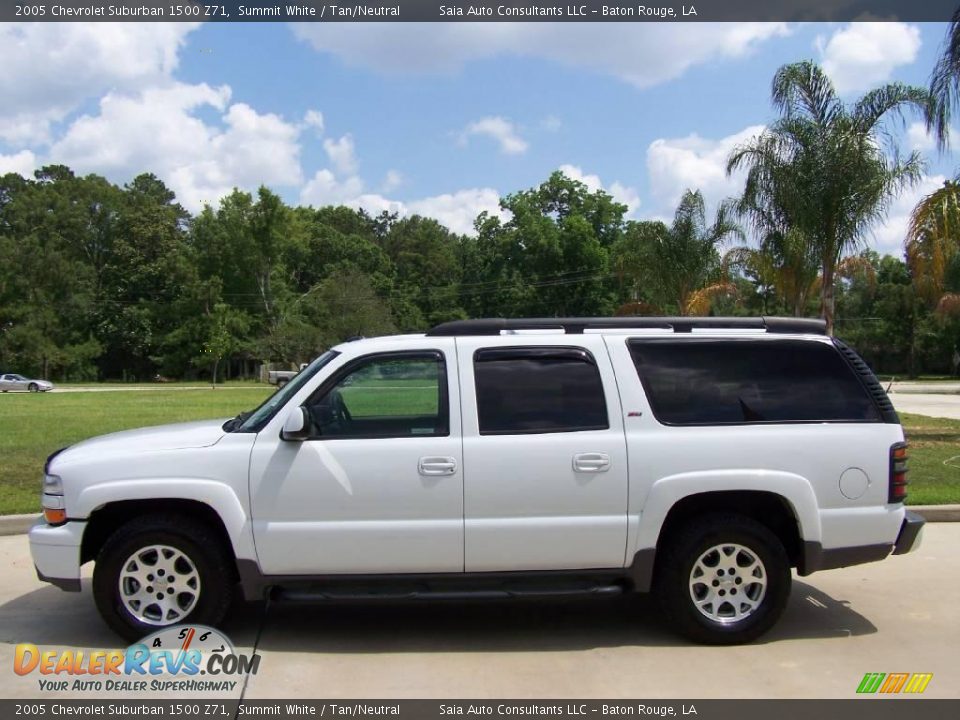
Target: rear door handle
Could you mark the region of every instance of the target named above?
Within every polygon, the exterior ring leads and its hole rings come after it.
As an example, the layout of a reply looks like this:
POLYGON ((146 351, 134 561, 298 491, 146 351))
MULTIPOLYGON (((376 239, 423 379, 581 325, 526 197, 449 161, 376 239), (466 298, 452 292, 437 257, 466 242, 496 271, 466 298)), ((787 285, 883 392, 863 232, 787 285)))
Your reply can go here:
POLYGON ((428 476, 435 476, 452 475, 456 472, 457 466, 456 458, 451 457, 439 456, 420 457, 418 464, 418 470, 421 475, 428 476))
POLYGON ((610 456, 604 453, 587 452, 589 453, 578 453, 573 456, 573 469, 577 472, 594 473, 607 472, 610 467, 610 456))

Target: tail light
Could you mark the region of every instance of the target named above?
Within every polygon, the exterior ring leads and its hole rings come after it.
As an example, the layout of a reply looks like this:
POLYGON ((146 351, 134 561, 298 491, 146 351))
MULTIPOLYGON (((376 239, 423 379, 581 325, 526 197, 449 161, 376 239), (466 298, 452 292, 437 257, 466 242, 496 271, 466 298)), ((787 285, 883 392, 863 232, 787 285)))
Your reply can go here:
POLYGON ((889 503, 901 503, 907 498, 908 446, 906 442, 900 442, 890 446, 889 503))

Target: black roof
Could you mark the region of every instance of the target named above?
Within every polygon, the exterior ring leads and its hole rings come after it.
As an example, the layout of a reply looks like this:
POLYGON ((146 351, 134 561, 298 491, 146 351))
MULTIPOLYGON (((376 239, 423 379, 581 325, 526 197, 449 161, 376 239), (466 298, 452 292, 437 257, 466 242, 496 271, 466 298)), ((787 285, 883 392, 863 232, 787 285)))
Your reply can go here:
POLYGON ((824 320, 805 318, 766 317, 652 317, 631 316, 623 317, 565 318, 493 318, 452 321, 439 324, 428 331, 426 336, 456 336, 499 335, 502 331, 517 330, 556 330, 571 334, 581 334, 587 329, 662 329, 677 332, 689 332, 695 328, 712 329, 742 329, 764 330, 769 333, 810 334, 826 335, 826 326, 824 320))

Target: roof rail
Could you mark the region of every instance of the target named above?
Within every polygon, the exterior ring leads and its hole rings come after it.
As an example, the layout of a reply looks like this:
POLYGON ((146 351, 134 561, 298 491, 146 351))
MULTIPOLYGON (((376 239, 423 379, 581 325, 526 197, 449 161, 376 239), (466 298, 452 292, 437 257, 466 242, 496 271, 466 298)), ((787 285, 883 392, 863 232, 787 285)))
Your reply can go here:
POLYGON ((809 334, 826 335, 825 321, 819 319, 783 317, 653 317, 631 316, 625 317, 564 318, 519 318, 515 319, 497 318, 452 321, 439 324, 427 331, 426 336, 470 336, 499 335, 503 331, 526 330, 556 330, 571 334, 581 334, 588 329, 656 329, 671 330, 676 333, 690 332, 694 329, 743 329, 764 330, 769 333, 809 334))

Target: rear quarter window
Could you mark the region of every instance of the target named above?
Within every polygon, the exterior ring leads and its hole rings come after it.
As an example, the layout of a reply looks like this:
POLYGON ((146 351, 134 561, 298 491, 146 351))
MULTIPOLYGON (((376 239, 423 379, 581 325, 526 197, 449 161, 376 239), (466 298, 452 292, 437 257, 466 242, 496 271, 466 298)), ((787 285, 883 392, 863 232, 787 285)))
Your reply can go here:
POLYGON ((674 425, 699 425, 822 422, 880 422, 880 416, 875 404, 849 366, 831 344, 799 340, 705 339, 631 340, 628 347, 656 417, 662 423, 674 425))

